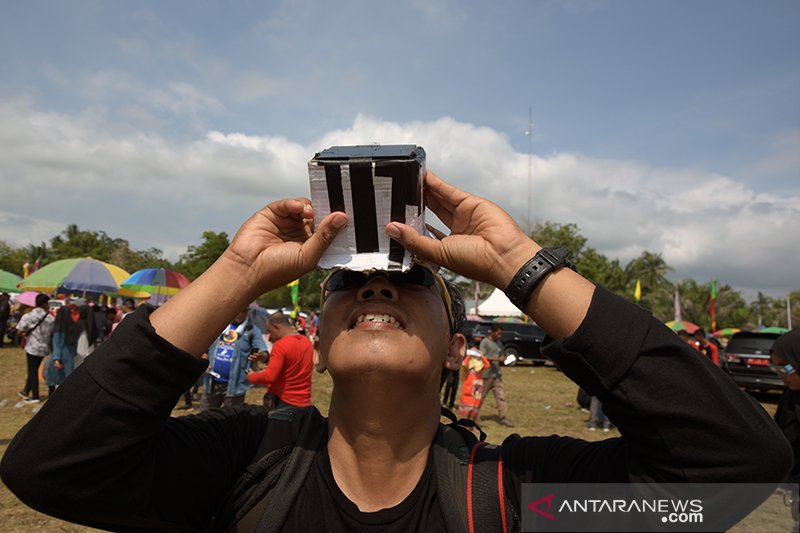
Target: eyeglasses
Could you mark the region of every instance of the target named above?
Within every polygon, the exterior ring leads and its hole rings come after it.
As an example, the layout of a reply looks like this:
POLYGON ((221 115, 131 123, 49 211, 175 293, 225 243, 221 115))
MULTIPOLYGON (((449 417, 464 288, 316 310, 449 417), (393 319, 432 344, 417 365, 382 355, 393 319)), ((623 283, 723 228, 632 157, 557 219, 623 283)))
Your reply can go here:
POLYGON ((796 372, 796 371, 792 364, 780 365, 773 364, 772 361, 768 363, 769 368, 782 377, 790 375, 796 372))
POLYGON ((321 284, 321 293, 320 310, 323 307, 328 294, 343 290, 353 290, 361 288, 373 277, 377 275, 382 275, 392 284, 397 286, 414 285, 428 288, 438 284, 448 315, 451 332, 454 327, 455 321, 450 294, 442 277, 428 267, 415 263, 411 268, 404 272, 396 271, 389 271, 365 272, 342 269, 333 270, 321 284))

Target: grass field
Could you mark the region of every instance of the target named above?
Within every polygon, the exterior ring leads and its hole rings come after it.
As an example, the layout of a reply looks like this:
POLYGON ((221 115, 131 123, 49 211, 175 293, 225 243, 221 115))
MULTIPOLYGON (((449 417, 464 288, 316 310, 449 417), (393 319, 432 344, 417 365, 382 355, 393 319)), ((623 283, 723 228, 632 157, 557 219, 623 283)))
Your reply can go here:
MULTIPOLYGON (((588 414, 580 410, 575 402, 577 387, 555 368, 551 365, 540 367, 521 366, 504 369, 504 380, 509 407, 509 417, 515 424, 514 429, 499 425, 494 399, 490 398, 479 423, 487 433, 489 442, 499 443, 508 435, 514 432, 524 435, 567 435, 589 440, 597 440, 619 435, 614 429, 611 433, 590 432, 585 427, 588 414)), ((18 399, 17 394, 24 382, 25 370, 25 356, 21 348, 0 348, 0 376, 4 376, 0 384, 0 453, 4 453, 8 444, 15 434, 33 415, 34 406, 16 407, 18 399)), ((4 486, 0 485, 0 515, 2 519, 1 532, 82 532, 95 530, 75 525, 48 517, 26 507, 4 486)), ((787 511, 776 497, 772 497, 762 508, 758 517, 751 515, 737 527, 735 531, 788 531, 791 525, 787 511)), ((326 415, 330 398, 331 382, 328 375, 314 374, 313 402, 326 415)), ((758 398, 766 409, 773 415, 777 395, 763 395, 758 398)), ((252 389, 248 394, 248 402, 258 404, 264 389, 252 389)), ((177 417, 186 411, 174 411, 177 417)), ((47 389, 42 385, 43 399, 47 389)))

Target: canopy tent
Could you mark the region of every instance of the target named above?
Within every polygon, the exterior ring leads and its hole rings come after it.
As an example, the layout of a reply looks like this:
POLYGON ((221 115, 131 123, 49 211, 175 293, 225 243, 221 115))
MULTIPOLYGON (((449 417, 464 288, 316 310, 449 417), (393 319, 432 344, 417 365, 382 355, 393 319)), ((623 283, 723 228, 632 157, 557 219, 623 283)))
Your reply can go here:
POLYGON ((512 316, 521 318, 525 316, 507 297, 500 289, 495 289, 489 297, 485 301, 478 305, 477 314, 484 316, 512 316))

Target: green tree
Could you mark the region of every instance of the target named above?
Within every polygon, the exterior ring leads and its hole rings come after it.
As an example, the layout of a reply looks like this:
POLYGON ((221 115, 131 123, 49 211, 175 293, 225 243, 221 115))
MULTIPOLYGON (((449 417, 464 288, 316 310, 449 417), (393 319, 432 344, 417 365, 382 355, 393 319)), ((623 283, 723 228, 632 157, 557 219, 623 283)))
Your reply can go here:
POLYGON ((671 319, 673 315, 672 284, 667 277, 668 273, 673 270, 664 260, 661 254, 647 251, 643 251, 640 256, 633 259, 626 265, 625 271, 627 294, 633 295, 637 279, 640 283, 642 296, 639 304, 652 311, 656 317, 663 321, 671 319))
POLYGON ((632 298, 633 290, 627 291, 628 287, 627 277, 625 272, 617 259, 609 261, 605 256, 599 253, 593 247, 588 247, 580 254, 580 258, 576 264, 578 271, 585 277, 591 281, 602 286, 623 297, 632 298))
POLYGON ((739 327, 748 321, 749 311, 745 300, 741 293, 737 291, 727 284, 718 284, 717 289, 717 296, 715 305, 717 329, 722 329, 728 327, 739 327))
POLYGON ((181 255, 179 261, 176 265, 177 269, 191 280, 196 279, 218 259, 229 245, 230 243, 227 233, 223 232, 218 233, 211 231, 205 231, 202 235, 203 241, 198 245, 191 245, 187 248, 187 252, 181 255))
POLYGON ((109 261, 112 253, 119 244, 102 231, 80 230, 76 224, 70 224, 61 234, 52 238, 50 242, 51 249, 49 256, 50 261, 80 257, 90 257, 104 261, 109 261))
POLYGON ((582 235, 577 225, 573 223, 563 224, 550 221, 546 221, 535 225, 530 235, 538 244, 544 247, 561 246, 565 247, 569 252, 569 260, 576 264, 580 262, 587 238, 582 235))
POLYGON ((9 245, 5 241, 0 241, 0 269, 17 275, 22 276, 23 272, 22 267, 23 262, 27 259, 27 255, 24 248, 15 248, 9 245))
POLYGON ((759 291, 755 300, 750 305, 750 318, 748 326, 752 329, 756 329, 760 326, 769 326, 778 325, 777 320, 777 307, 774 299, 766 295, 759 291))

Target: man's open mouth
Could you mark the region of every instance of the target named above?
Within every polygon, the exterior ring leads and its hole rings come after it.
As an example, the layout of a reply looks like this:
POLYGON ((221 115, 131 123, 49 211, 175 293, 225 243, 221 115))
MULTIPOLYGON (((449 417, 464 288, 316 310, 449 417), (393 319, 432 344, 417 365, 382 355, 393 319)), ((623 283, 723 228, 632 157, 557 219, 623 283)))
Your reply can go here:
POLYGON ((387 324, 401 330, 404 329, 403 325, 393 316, 386 314, 364 314, 357 317, 354 327, 357 327, 361 324, 387 324))

